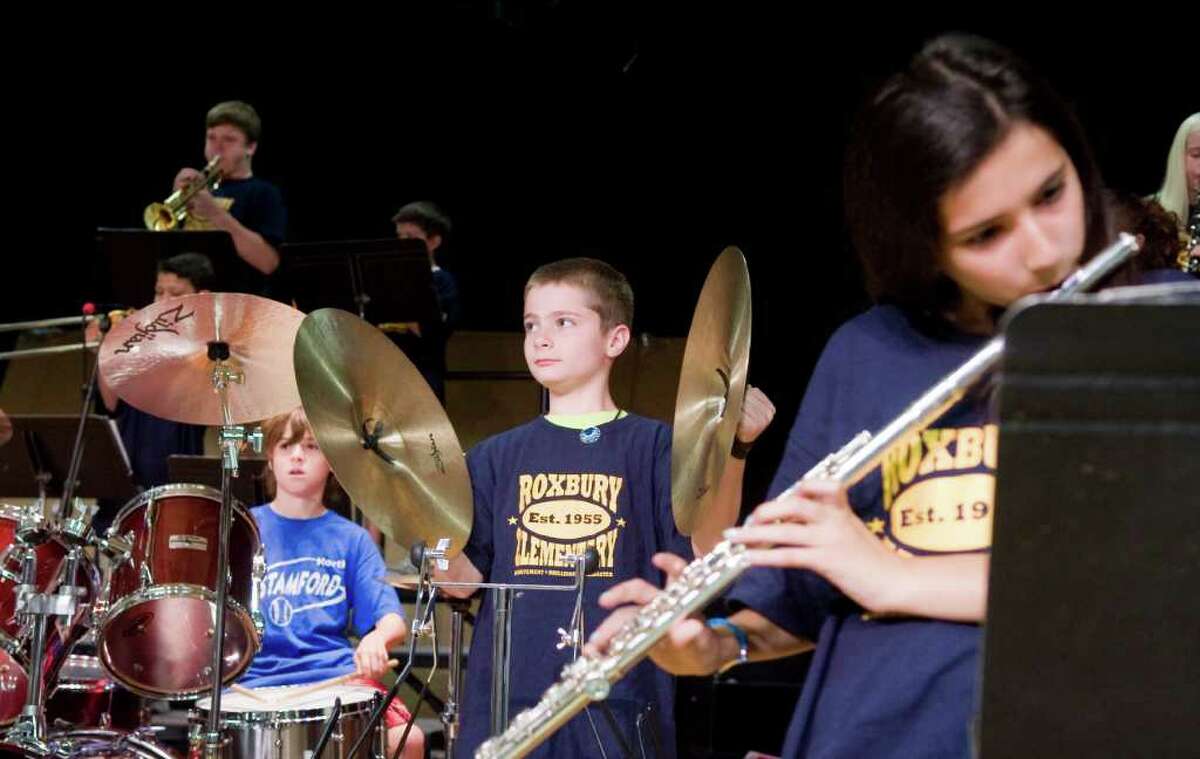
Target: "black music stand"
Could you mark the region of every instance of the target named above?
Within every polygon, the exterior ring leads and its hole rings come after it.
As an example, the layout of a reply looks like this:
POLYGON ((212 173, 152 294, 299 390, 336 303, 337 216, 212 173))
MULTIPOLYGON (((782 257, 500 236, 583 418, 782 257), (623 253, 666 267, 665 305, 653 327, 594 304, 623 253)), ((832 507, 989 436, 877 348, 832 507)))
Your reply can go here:
POLYGON ((338 308, 358 315, 371 324, 415 322, 421 324, 440 324, 442 320, 433 289, 431 269, 424 242, 420 240, 383 239, 379 240, 324 242, 284 245, 282 254, 285 282, 297 308, 305 312, 327 307, 338 308))
POLYGON ((157 262, 184 252, 194 252, 206 255, 212 263, 216 277, 215 291, 240 291, 248 266, 237 254, 230 235, 223 231, 188 231, 180 230, 160 232, 141 229, 121 229, 101 228, 96 231, 97 251, 93 280, 96 298, 103 302, 138 308, 153 300, 157 262))
MULTIPOLYGON (((222 469, 221 457, 197 455, 171 454, 168 458, 168 471, 171 482, 191 483, 205 485, 219 490, 221 486, 222 469)), ((234 497, 245 506, 253 506, 267 502, 264 481, 266 460, 241 457, 239 461, 239 476, 232 479, 234 497)))
POLYGON ((1004 364, 998 391, 1000 419, 999 459, 977 752, 981 757, 1146 756, 1195 756, 1200 696, 1200 422, 1200 282, 1191 287, 1135 288, 1025 307, 1007 322, 1004 364))
MULTIPOLYGON (((0 449, 0 494, 11 497, 38 497, 43 490, 47 497, 60 497, 71 460, 73 447, 79 424, 78 415, 11 415, 13 438, 0 449)), ((85 451, 75 495, 81 497, 126 501, 135 495, 139 489, 133 480, 130 463, 114 420, 101 415, 89 415, 85 427, 85 451)))

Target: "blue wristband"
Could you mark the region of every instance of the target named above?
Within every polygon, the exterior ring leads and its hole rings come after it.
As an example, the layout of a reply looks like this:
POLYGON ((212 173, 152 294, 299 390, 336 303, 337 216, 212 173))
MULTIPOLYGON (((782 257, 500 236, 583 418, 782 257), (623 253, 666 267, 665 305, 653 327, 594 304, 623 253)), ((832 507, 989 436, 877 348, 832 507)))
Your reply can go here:
POLYGON ((723 617, 714 617, 707 620, 708 627, 715 629, 726 629, 731 633, 737 642, 739 651, 738 658, 725 664, 717 672, 723 672, 734 666, 744 663, 748 660, 749 641, 746 632, 738 625, 723 617))

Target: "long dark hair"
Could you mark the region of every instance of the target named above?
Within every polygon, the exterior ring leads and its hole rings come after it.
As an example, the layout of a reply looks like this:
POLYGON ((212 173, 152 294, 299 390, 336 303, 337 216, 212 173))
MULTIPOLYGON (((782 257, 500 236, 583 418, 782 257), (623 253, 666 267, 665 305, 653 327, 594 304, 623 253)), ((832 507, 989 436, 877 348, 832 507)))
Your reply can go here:
POLYGON ((1084 261, 1100 250, 1111 237, 1100 174, 1079 123, 1064 100, 1048 84, 1010 51, 986 39, 952 33, 932 40, 912 60, 907 69, 890 78, 860 111, 851 139, 844 171, 844 200, 851 238, 864 266, 868 291, 876 301, 893 303, 929 317, 953 308, 960 294, 956 285, 939 271, 937 261, 943 234, 937 204, 946 191, 965 178, 1007 135, 1015 123, 1029 123, 1047 130, 1069 154, 1080 179, 1084 198, 1086 231, 1084 261))

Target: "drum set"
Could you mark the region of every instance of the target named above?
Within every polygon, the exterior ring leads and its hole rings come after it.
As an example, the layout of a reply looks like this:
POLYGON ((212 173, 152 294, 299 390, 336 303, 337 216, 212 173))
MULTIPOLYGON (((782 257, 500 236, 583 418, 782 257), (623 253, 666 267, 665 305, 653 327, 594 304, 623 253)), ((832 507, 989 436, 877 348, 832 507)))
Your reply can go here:
MULTIPOLYGON (((218 571, 207 551, 181 547, 180 536, 216 547, 220 493, 198 485, 170 485, 149 490, 121 509, 107 537, 75 529, 83 520, 58 520, 37 506, 0 508, 0 616, 0 719, 10 727, 0 746, 0 756, 52 756, 103 755, 146 757, 170 756, 147 726, 140 696, 175 700, 195 698, 214 683, 205 653, 211 640, 218 571)), ((234 620, 225 644, 225 681, 239 676, 260 646, 256 623, 255 570, 262 567, 262 549, 254 523, 239 504, 237 530, 232 533, 238 560, 230 563, 231 589, 226 605, 228 616, 234 620)))
MULTIPOLYGON (((367 715, 377 698, 373 689, 343 685, 290 700, 281 688, 223 694, 223 689, 243 674, 260 648, 263 627, 258 595, 266 564, 260 534, 247 508, 232 498, 230 485, 243 448, 261 449, 261 433, 244 425, 300 406, 292 365, 292 345, 303 315, 287 306, 255 296, 217 293, 187 296, 149 307, 116 325, 105 337, 89 388, 59 507, 43 499, 30 506, 0 505, 0 722, 8 727, 0 740, 0 756, 109 756, 162 758, 173 756, 149 725, 142 699, 192 701, 190 751, 193 756, 254 757, 307 757, 328 725, 329 756, 340 756, 369 729, 367 715), (147 490, 123 505, 103 535, 91 529, 89 509, 74 495, 84 454, 83 425, 101 379, 132 407, 166 420, 219 427, 222 456, 222 489, 195 484, 171 484, 147 490)), ((377 728, 371 756, 383 755, 383 731, 377 728)))
MULTIPOLYGON (((142 710, 142 698, 192 702, 188 752, 195 757, 321 757, 384 756, 385 738, 380 718, 413 664, 418 637, 438 640, 434 611, 440 588, 471 587, 494 593, 492 732, 507 727, 512 602, 524 590, 573 592, 577 608, 561 643, 578 651, 583 636, 582 591, 592 556, 574 556, 574 583, 550 585, 433 582, 432 566, 458 555, 469 536, 473 506, 464 454, 444 410, 415 368, 381 332, 349 313, 324 308, 308 315, 275 301, 244 294, 203 293, 174 298, 132 313, 107 331, 89 384, 58 510, 42 498, 30 507, 0 505, 0 725, 0 756, 68 756, 171 757, 142 710), (260 534, 250 512, 231 495, 243 451, 261 451, 262 434, 251 424, 302 406, 337 479, 358 507, 393 540, 412 547, 418 575, 390 574, 379 581, 417 590, 406 666, 385 698, 371 688, 346 684, 249 690, 234 685, 262 646, 258 589, 267 569, 260 534), (221 489, 182 483, 151 488, 126 502, 103 535, 91 528, 89 511, 75 495, 84 454, 84 426, 100 380, 128 405, 164 420, 219 428, 221 489)), ((748 278, 741 253, 730 248, 714 266, 689 336, 676 410, 675 451, 692 453, 673 463, 672 489, 680 528, 688 527, 719 475, 733 436, 743 393, 749 342, 748 278)), ((449 753, 457 733, 465 605, 452 605, 449 693, 442 714, 449 753)), ((0 447, 14 435, 0 411, 0 447)))

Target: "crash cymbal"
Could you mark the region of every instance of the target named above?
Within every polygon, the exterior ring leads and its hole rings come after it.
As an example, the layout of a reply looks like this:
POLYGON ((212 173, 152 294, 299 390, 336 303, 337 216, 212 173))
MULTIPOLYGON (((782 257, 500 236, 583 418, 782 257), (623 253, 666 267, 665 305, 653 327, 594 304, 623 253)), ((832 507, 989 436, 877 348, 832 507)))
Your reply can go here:
POLYGON ((100 347, 100 372, 105 382, 127 403, 150 414, 173 421, 201 425, 220 425, 224 423, 219 392, 215 392, 212 376, 215 364, 209 354, 210 343, 218 341, 228 345, 228 365, 242 373, 242 381, 230 383, 227 395, 232 424, 242 424, 284 413, 300 405, 292 364, 293 340, 304 314, 286 305, 258 296, 235 293, 199 293, 159 302, 133 313, 114 326, 100 347))
POLYGON ((297 383, 307 417, 319 444, 339 481, 355 502, 389 537, 405 546, 421 540, 432 546, 441 538, 450 538, 449 556, 458 555, 470 533, 473 504, 469 478, 462 449, 439 401, 413 364, 382 332, 346 311, 322 308, 305 318, 297 334, 294 355, 297 383))
POLYGON ((696 306, 686 345, 677 394, 672 438, 671 485, 674 518, 681 533, 690 536, 699 514, 710 507, 720 478, 731 451, 745 394, 751 332, 751 297, 748 271, 744 256, 738 248, 730 247, 723 251, 711 268, 696 306))

